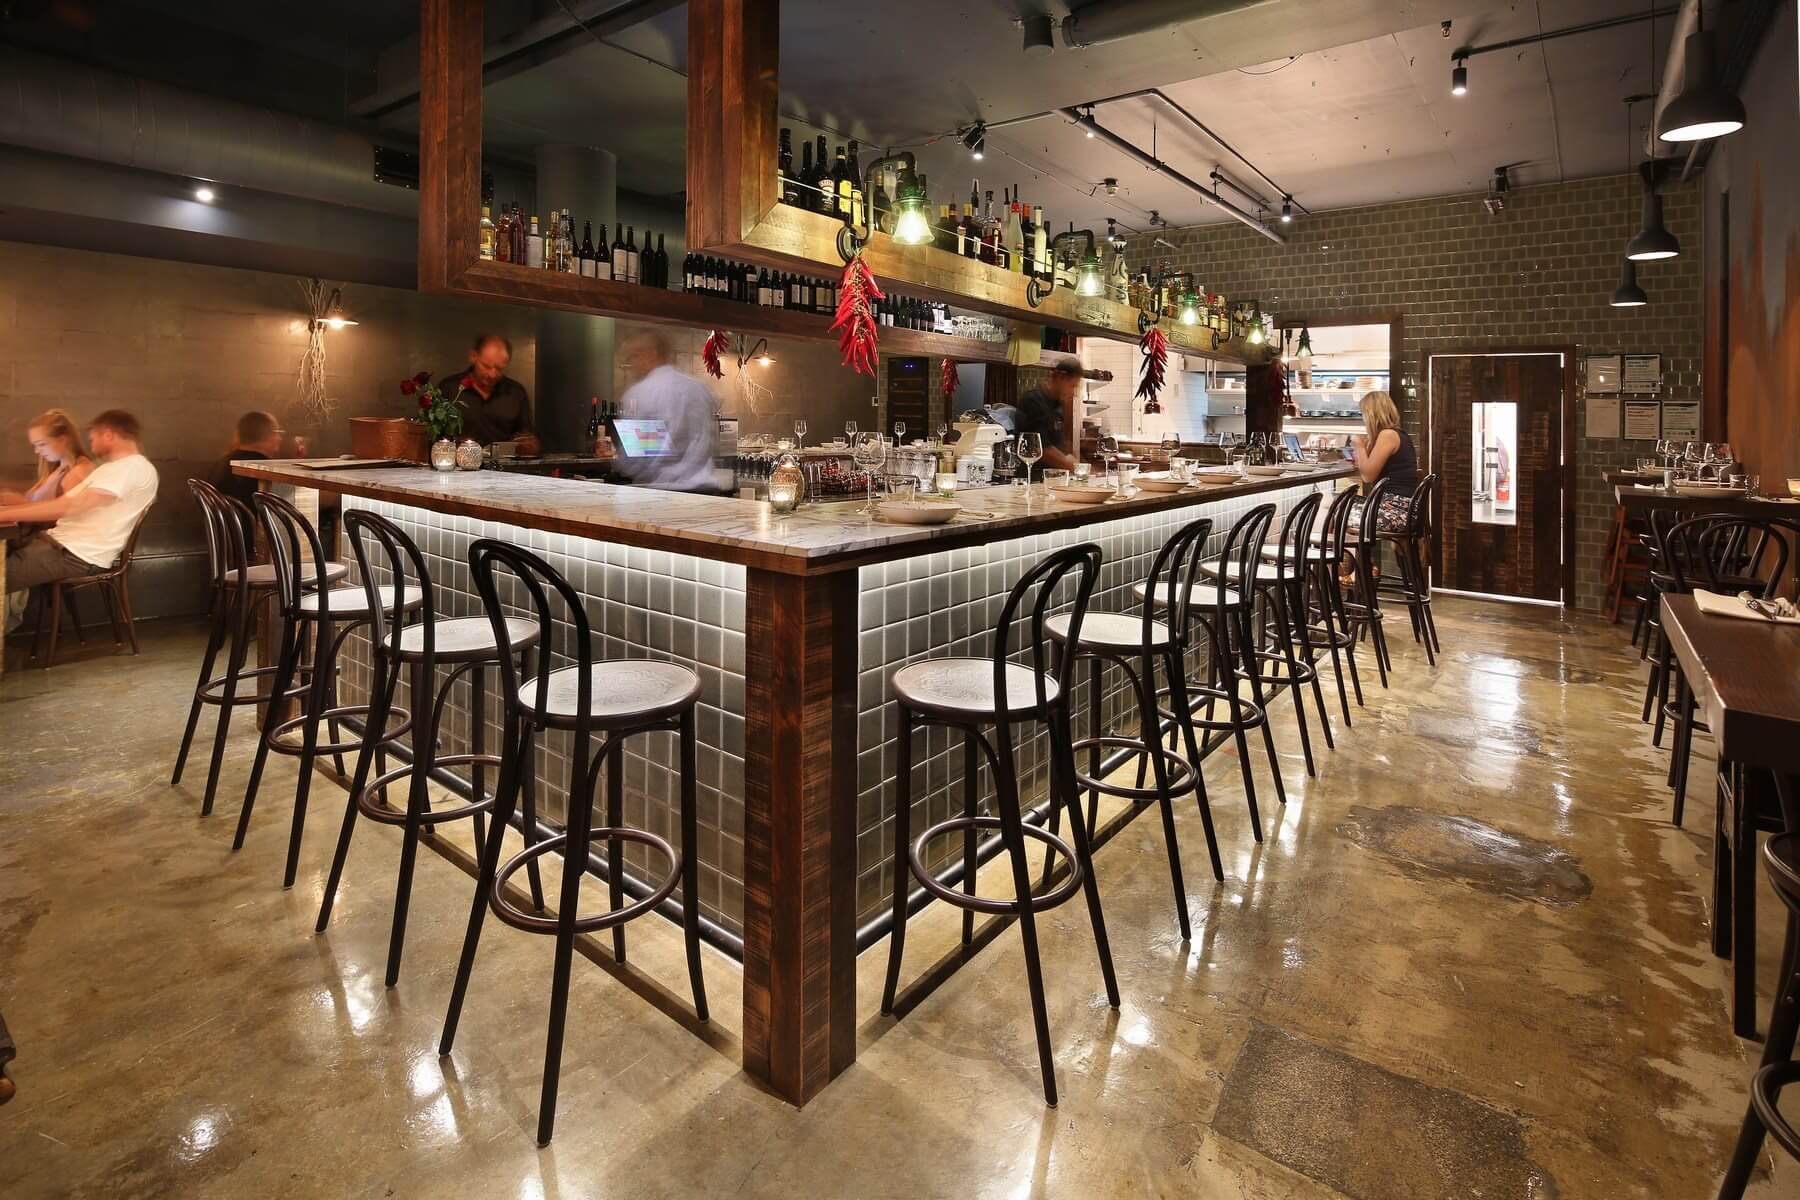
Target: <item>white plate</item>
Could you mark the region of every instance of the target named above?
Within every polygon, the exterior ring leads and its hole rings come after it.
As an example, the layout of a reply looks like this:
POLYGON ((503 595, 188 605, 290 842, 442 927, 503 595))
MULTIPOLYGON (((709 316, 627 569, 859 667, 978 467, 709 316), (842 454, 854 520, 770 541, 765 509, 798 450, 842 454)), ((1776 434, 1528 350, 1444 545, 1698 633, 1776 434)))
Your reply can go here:
POLYGON ((1171 493, 1182 491, 1189 485, 1181 478, 1164 473, 1153 473, 1151 474, 1140 474, 1134 481, 1137 487, 1150 492, 1171 493))
POLYGON ((898 523, 921 525, 932 525, 948 523, 962 510, 962 506, 953 502, 916 500, 912 501, 884 501, 877 506, 877 514, 881 519, 898 523))
POLYGON ((1066 503, 1085 504, 1101 504, 1115 496, 1114 489, 1099 487, 1070 487, 1051 488, 1051 494, 1058 500, 1066 503))
POLYGON ((1224 471, 1201 471, 1194 473, 1193 479, 1197 482, 1211 484, 1227 484, 1241 482, 1241 476, 1234 472, 1224 471))

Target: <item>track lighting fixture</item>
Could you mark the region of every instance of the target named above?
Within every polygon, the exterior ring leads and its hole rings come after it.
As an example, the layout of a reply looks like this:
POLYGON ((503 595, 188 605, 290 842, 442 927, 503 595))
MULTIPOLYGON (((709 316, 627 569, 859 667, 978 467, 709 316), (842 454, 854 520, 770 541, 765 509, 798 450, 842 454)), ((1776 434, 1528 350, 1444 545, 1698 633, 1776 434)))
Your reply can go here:
POLYGON ((1293 219, 1293 204, 1291 195, 1284 195, 1280 213, 1280 221, 1284 224, 1290 224, 1293 219))
POLYGON ((1466 60, 1458 60, 1453 68, 1451 94, 1458 97, 1466 95, 1468 90, 1468 71, 1466 65, 1466 60))
POLYGON ((985 122, 978 121, 967 129, 961 135, 961 140, 970 153, 973 159, 979 161, 983 159, 985 147, 985 122))

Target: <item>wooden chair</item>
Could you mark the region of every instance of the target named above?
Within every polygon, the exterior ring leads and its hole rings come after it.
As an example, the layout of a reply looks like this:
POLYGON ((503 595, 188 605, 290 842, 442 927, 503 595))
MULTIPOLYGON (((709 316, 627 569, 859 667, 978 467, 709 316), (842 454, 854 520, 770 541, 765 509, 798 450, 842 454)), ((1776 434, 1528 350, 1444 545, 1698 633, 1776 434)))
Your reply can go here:
POLYGON ((53 665, 59 636, 62 612, 66 603, 79 636, 79 621, 73 606, 73 593, 86 588, 100 588, 106 600, 116 645, 124 645, 128 640, 133 656, 139 653, 130 601, 128 573, 140 533, 150 510, 147 506, 134 525, 115 564, 102 572, 59 580, 46 584, 33 636, 31 658, 38 659, 38 647, 48 617, 48 645, 40 664, 45 670, 53 665))

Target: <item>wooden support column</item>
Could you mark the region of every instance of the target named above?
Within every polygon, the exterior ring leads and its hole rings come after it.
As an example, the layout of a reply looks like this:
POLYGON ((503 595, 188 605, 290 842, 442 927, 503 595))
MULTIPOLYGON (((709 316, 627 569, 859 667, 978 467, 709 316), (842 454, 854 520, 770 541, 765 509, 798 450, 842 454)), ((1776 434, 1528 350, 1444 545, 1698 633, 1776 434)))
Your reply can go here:
POLYGON ((479 259, 479 219, 482 146, 483 4, 476 0, 421 0, 420 190, 419 213, 419 285, 423 292, 445 291, 457 285, 464 271, 479 259))
POLYGON ((746 575, 746 779, 743 1035, 745 1069, 789 1101, 803 1105, 855 1058, 856 570, 804 577, 751 568, 746 575))
POLYGON ((687 205, 686 244, 696 250, 744 242, 765 214, 779 202, 775 154, 778 100, 779 0, 690 0, 688 7, 687 205))

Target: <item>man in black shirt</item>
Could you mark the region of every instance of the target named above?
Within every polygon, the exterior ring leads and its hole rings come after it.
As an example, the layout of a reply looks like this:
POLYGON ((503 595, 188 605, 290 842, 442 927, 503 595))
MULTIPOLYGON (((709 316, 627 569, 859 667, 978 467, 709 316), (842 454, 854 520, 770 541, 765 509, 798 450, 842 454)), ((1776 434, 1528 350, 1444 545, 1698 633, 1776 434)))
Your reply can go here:
POLYGON ((486 446, 499 441, 517 441, 520 455, 537 456, 542 446, 534 431, 529 398, 525 388, 505 374, 512 353, 509 340, 499 334, 478 335, 470 352, 468 366, 437 378, 445 394, 457 399, 463 411, 462 435, 486 446))
POLYGON ((1020 399, 1015 416, 1015 434, 1036 433, 1040 435, 1043 447, 1042 463, 1044 467, 1071 469, 1076 463, 1068 432, 1074 425, 1074 403, 1081 377, 1080 369, 1073 360, 1063 359, 1056 364, 1046 382, 1027 391, 1020 399))

